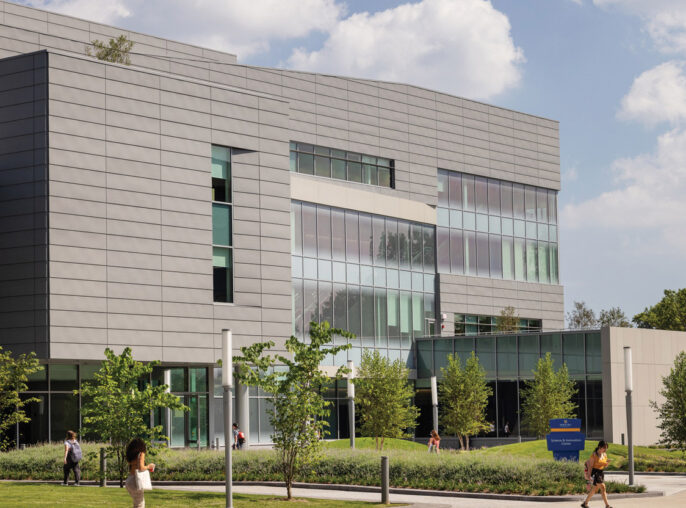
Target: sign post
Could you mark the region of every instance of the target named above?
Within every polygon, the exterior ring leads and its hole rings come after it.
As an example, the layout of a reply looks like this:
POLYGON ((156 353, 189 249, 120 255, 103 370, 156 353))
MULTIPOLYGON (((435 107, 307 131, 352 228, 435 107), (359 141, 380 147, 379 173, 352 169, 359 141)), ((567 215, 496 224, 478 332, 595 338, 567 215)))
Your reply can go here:
POLYGON ((570 418, 568 419, 553 419, 549 420, 551 431, 546 437, 548 450, 553 452, 554 459, 559 461, 563 460, 579 462, 579 452, 584 449, 585 441, 585 434, 581 432, 581 419, 570 418))

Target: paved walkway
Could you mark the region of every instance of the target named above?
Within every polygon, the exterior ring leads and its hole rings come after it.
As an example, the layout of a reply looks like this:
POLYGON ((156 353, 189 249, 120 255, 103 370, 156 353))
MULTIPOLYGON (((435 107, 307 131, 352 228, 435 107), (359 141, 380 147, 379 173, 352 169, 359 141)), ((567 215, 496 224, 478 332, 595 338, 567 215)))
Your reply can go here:
MULTIPOLYGON (((415 508, 491 508, 542 508, 546 507, 563 508, 579 507, 581 501, 547 503, 543 501, 522 501, 466 498, 456 497, 425 496, 406 494, 390 494, 391 503, 406 503, 415 508)), ((649 491, 661 491, 666 493, 664 497, 624 499, 610 500, 613 508, 667 508, 686 508, 686 477, 662 476, 637 476, 635 481, 646 486, 649 491)), ((308 489, 294 488, 293 493, 294 497, 378 502, 381 496, 376 493, 308 489)), ((245 486, 234 486, 235 493, 285 496, 285 487, 245 486)), ((223 492, 224 486, 158 486, 154 488, 223 492)), ((604 508, 601 498, 597 495, 589 505, 594 508, 604 508)), ((607 474, 606 478, 615 481, 629 481, 627 476, 607 474)))

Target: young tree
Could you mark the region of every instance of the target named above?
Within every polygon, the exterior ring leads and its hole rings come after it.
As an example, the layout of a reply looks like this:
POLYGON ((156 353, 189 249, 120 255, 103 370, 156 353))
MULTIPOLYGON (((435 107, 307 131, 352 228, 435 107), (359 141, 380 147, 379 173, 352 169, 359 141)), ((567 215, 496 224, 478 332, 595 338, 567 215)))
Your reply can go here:
POLYGON ((130 52, 135 43, 123 34, 116 38, 111 38, 107 43, 99 40, 93 40, 92 43, 93 48, 87 45, 85 51, 88 56, 94 56, 99 60, 127 65, 130 65, 130 52))
POLYGON ((516 315, 514 307, 508 306, 501 311, 499 316, 496 319, 496 330, 499 332, 507 332, 516 331, 518 328, 519 320, 519 316, 516 315))
MULTIPOLYGON (((314 461, 320 450, 320 440, 327 432, 329 407, 332 403, 323 399, 321 388, 330 380, 319 368, 325 357, 350 348, 350 344, 328 347, 333 341, 334 335, 352 338, 352 334, 343 330, 330 328, 328 321, 321 324, 310 322, 310 340, 307 344, 292 335, 285 343, 286 350, 292 357, 281 355, 270 356, 263 353, 275 345, 272 341, 264 342, 241 348, 242 356, 235 359, 239 379, 245 384, 262 388, 268 394, 271 407, 268 411, 270 422, 274 430, 272 437, 275 449, 279 452, 282 472, 287 491, 287 499, 292 499, 292 485, 296 474, 314 461), (287 370, 275 371, 274 366, 283 366, 287 370)), ((348 368, 340 367, 333 379, 338 379, 348 372, 348 368)))
POLYGON ((620 307, 613 307, 607 310, 601 310, 598 320, 598 324, 603 327, 605 326, 618 327, 632 327, 632 326, 627 317, 620 307))
POLYGON ((13 439, 13 431, 18 423, 26 423, 30 421, 24 410, 25 406, 32 402, 39 402, 38 398, 21 398, 19 393, 27 390, 28 375, 43 369, 39 364, 38 360, 33 352, 13 357, 10 351, 3 351, 0 346, 0 451, 7 449, 13 439))
POLYGON ((407 436, 406 430, 415 427, 419 411, 412 403, 413 391, 408 382, 408 376, 409 372, 401 360, 389 361, 386 357, 382 357, 378 351, 363 350, 361 364, 356 377, 356 393, 355 402, 359 410, 359 417, 362 424, 360 431, 363 436, 370 436, 375 438, 376 450, 382 450, 385 438, 399 438, 407 436))
POLYGON ((567 313, 567 317, 568 327, 571 329, 587 329, 597 326, 597 320, 592 309, 588 308, 584 302, 575 301, 573 310, 567 313))
POLYGON ((118 357, 110 348, 105 349, 106 360, 103 361, 99 371, 95 372, 93 380, 83 382, 81 389, 82 400, 83 432, 93 434, 101 440, 109 443, 107 450, 108 455, 116 457, 121 488, 128 468, 125 456, 126 445, 134 438, 142 438, 145 442, 149 452, 154 452, 156 441, 166 440, 162 425, 150 426, 149 418, 152 411, 164 408, 187 411, 189 408, 183 405, 177 396, 167 392, 167 385, 154 386, 145 380, 159 362, 142 363, 133 359, 131 350, 128 346, 118 357))
POLYGON ((469 450, 469 437, 489 428, 489 424, 486 419, 486 410, 488 399, 492 394, 492 389, 486 385, 484 369, 480 365, 473 351, 463 370, 459 356, 448 355, 448 366, 441 369, 443 379, 439 385, 441 416, 441 421, 447 433, 457 435, 462 450, 469 450))
POLYGON ((686 331, 686 288, 677 290, 665 290, 663 299, 655 305, 646 309, 633 317, 633 322, 640 328, 649 328, 665 330, 686 331))
POLYGON ((686 352, 682 351, 676 358, 668 376, 662 377, 663 388, 659 393, 666 399, 661 405, 654 401, 649 402, 658 415, 660 422, 658 426, 661 430, 661 444, 679 449, 686 454, 686 352))
POLYGON ((534 379, 525 382, 525 387, 522 391, 522 426, 529 429, 536 435, 540 437, 549 432, 549 420, 556 418, 573 418, 576 406, 571 399, 577 392, 573 382, 570 378, 565 363, 556 373, 550 353, 546 353, 545 358, 539 358, 536 370, 534 372, 534 379))

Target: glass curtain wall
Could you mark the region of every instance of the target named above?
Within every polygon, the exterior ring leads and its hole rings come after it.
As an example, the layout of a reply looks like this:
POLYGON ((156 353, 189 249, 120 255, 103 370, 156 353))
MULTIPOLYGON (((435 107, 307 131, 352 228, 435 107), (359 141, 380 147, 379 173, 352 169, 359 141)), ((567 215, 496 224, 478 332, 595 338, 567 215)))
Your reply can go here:
MULTIPOLYGON (((455 314, 454 319, 455 335, 467 335, 488 334, 497 332, 497 316, 491 316, 455 314)), ((540 331, 542 328, 542 321, 539 319, 534 319, 520 318, 517 325, 517 331, 525 332, 530 331, 540 331)))
POLYGON ((290 142, 290 170, 294 172, 379 186, 383 187, 394 188, 394 160, 386 158, 372 156, 304 143, 290 142))
MULTIPOLYGON (((360 365, 362 347, 375 348, 391 360, 402 359, 412 368, 411 344, 413 338, 433 334, 435 323, 435 239, 433 226, 307 203, 294 201, 292 207, 293 335, 307 339, 310 321, 331 323, 334 327, 346 329, 358 337, 351 341, 354 348, 326 361, 330 365, 341 365, 349 359, 360 365)), ((348 339, 335 338, 342 343, 348 339)))
POLYGON ((438 170, 437 246, 437 267, 439 272, 553 284, 558 284, 558 254, 557 191, 445 170, 438 170))
MULTIPOLYGON (((520 416, 521 392, 527 380, 531 380, 539 358, 551 353, 556 371, 565 362, 578 392, 572 400, 577 404, 576 415, 582 419, 582 430, 589 438, 602 437, 603 431, 600 331, 585 332, 535 333, 524 333, 501 335, 428 339, 418 339, 417 344, 417 386, 423 386, 433 374, 442 378, 441 368, 447 366, 447 355, 453 354, 459 357, 463 364, 474 351, 486 373, 486 378, 493 391, 487 411, 489 420, 493 425, 493 432, 484 432, 483 436, 504 437, 504 427, 508 422, 511 434, 529 436, 527 429, 520 429, 520 416)), ((432 417, 430 413, 420 415, 421 420, 432 417)))
MULTIPOLYGON (((38 402, 29 403, 26 407, 26 412, 32 421, 17 426, 19 443, 33 444, 41 442, 63 442, 68 430, 74 430, 85 440, 94 439, 94 436, 82 435, 81 408, 84 402, 80 394, 74 396, 73 391, 79 389, 82 383, 93 379, 94 373, 100 369, 100 364, 54 364, 43 364, 44 370, 30 375, 27 384, 28 390, 19 394, 23 398, 39 398, 38 402)), ((190 412, 172 412, 170 423, 165 411, 159 411, 152 415, 152 425, 162 424, 167 432, 171 423, 171 446, 182 446, 205 447, 209 445, 209 393, 206 367, 181 367, 165 368, 159 367, 154 369, 150 377, 140 380, 141 383, 164 384, 164 371, 169 369, 171 382, 170 386, 171 392, 179 396, 184 404, 190 407, 190 412)), ((14 440, 16 432, 9 436, 14 440)))

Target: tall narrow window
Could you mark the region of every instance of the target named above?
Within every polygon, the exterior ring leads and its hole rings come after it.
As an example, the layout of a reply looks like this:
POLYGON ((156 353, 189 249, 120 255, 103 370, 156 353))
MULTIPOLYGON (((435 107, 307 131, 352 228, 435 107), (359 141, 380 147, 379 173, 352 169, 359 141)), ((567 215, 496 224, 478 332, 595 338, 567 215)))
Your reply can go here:
POLYGON ((231 152, 229 148, 212 145, 212 152, 212 236, 213 248, 212 252, 213 270, 213 301, 218 302, 233 302, 233 263, 232 240, 232 217, 231 168, 231 152))

